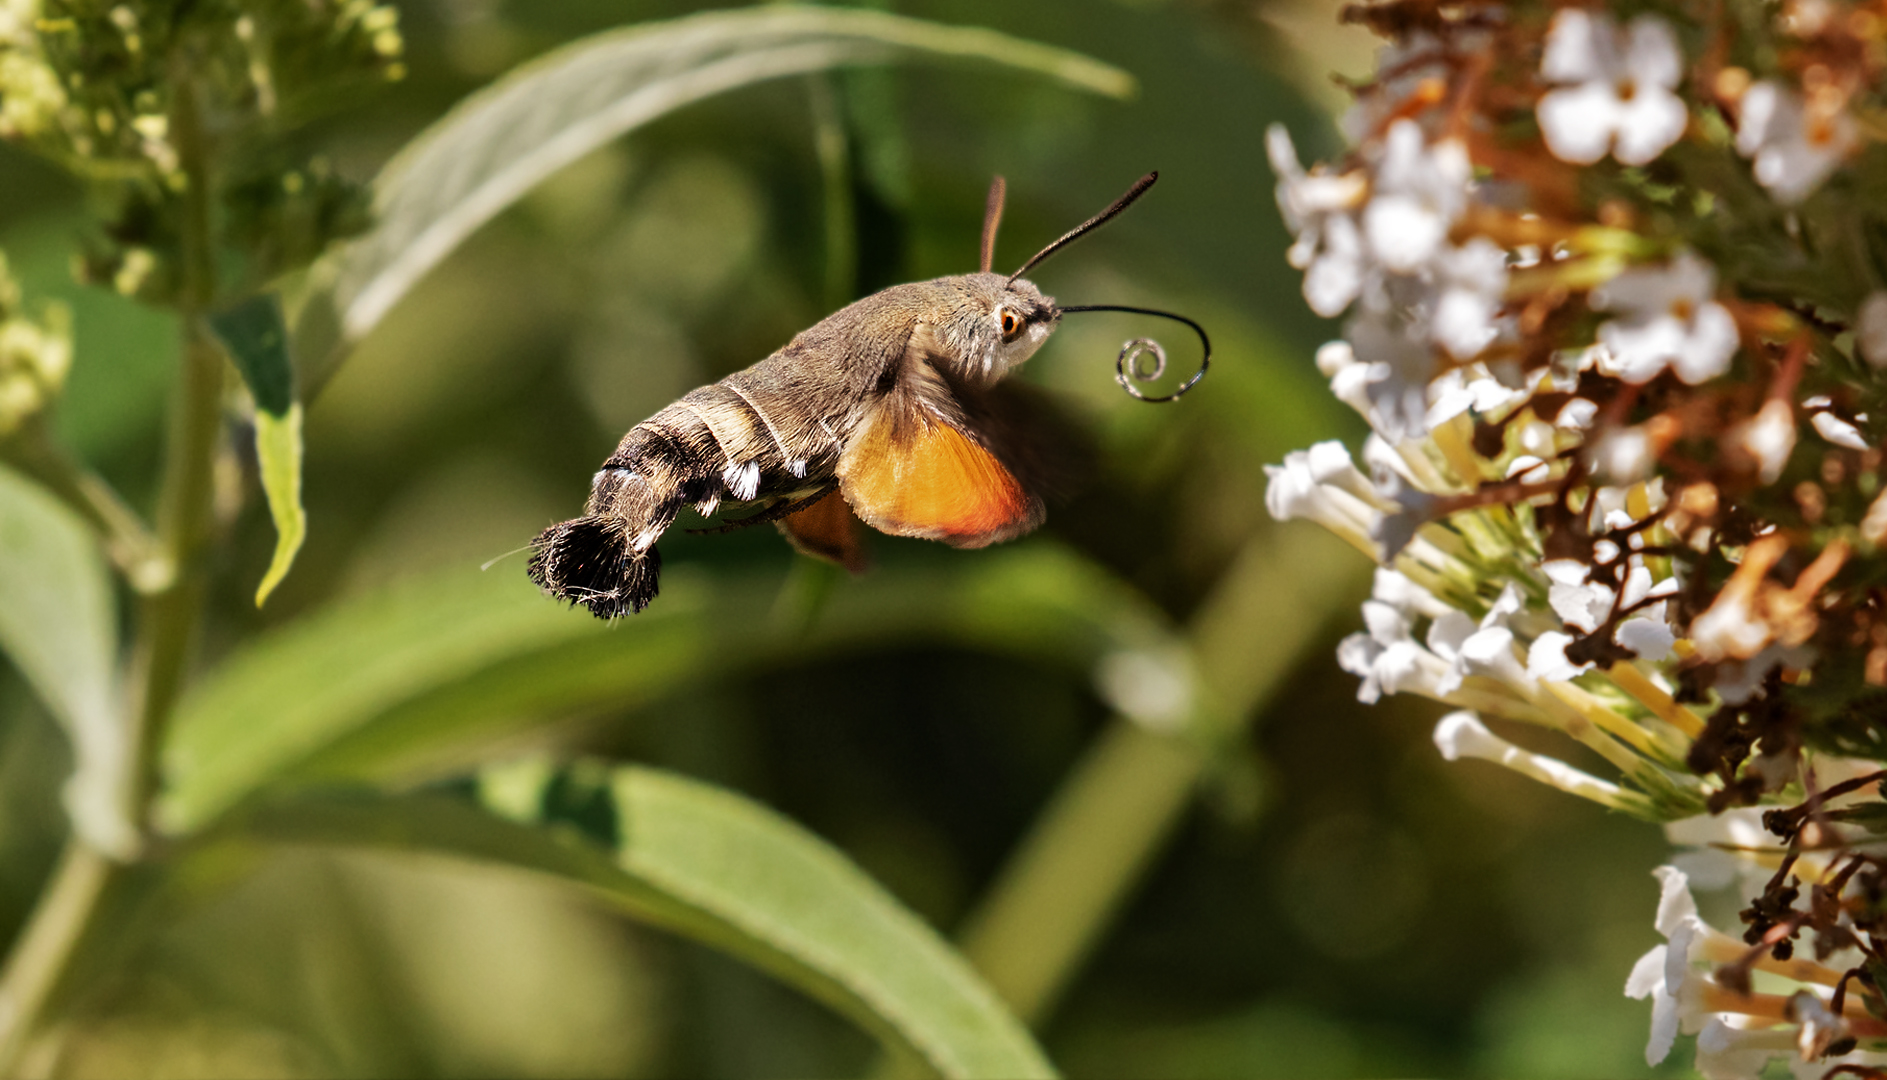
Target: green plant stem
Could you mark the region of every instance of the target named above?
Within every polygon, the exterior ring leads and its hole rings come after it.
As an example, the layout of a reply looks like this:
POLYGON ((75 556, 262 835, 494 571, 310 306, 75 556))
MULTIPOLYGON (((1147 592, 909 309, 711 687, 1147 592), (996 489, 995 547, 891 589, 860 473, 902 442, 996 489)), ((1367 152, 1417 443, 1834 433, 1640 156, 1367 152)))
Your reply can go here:
MULTIPOLYGON (((214 254, 211 228, 209 151, 201 123, 187 44, 170 57, 174 97, 170 126, 186 181, 180 217, 183 258, 183 369, 171 409, 157 519, 158 553, 176 570, 167 583, 142 597, 127 679, 125 771, 118 782, 121 812, 142 831, 156 790, 163 733, 180 689, 201 606, 206 570, 202 556, 212 529, 213 464, 220 430, 225 360, 202 321, 214 294, 214 254)), ((130 869, 90 847, 76 833, 0 976, 0 1077, 18 1073, 21 1054, 86 941, 102 929, 95 915, 108 888, 130 869)))
POLYGON ((164 730, 180 689, 201 606, 206 571, 201 554, 210 533, 214 454, 220 430, 224 359, 196 317, 186 320, 182 378, 171 416, 166 470, 157 525, 163 549, 178 570, 170 586, 146 596, 140 606, 138 636, 131 659, 127 770, 123 785, 122 804, 141 828, 157 783, 158 755, 164 730))
POLYGON ((30 1036, 91 922, 91 917, 117 866, 75 836, 69 841, 26 926, 0 973, 0 1076, 16 1076, 30 1036))
POLYGON ((181 198, 183 369, 171 410, 164 473, 157 515, 157 531, 163 550, 177 571, 169 587, 149 594, 143 601, 132 663, 128 766, 123 785, 124 806, 141 829, 157 785, 158 759, 163 733, 179 692, 202 603, 206 572, 202 556, 212 533, 213 469, 220 430, 226 360, 202 318, 214 298, 215 286, 210 197, 212 183, 209 148, 204 133, 186 46, 172 56, 174 100, 170 127, 187 184, 181 198))
POLYGON ((1342 608, 1368 568, 1339 546, 1334 548, 1312 529, 1270 531, 1251 541, 1195 618, 1189 634, 1191 657, 1212 710, 1196 714, 1195 729, 1213 715, 1229 717, 1233 732, 1192 731, 1193 737, 1152 733, 1124 719, 1117 719, 1080 760, 966 924, 962 939, 965 954, 1023 1020, 1039 1027, 1170 835, 1211 763, 1205 746, 1231 743, 1277 690, 1321 632, 1325 620, 1342 608))
POLYGON ((820 73, 807 77, 816 151, 821 170, 825 237, 825 267, 824 298, 827 311, 833 311, 852 300, 857 278, 857 231, 853 205, 850 148, 837 85, 831 73, 820 73))
POLYGON ((1117 717, 1087 751, 1036 823, 960 938, 964 953, 1020 1019, 1033 1026, 1045 1017, 1174 828, 1206 763, 1202 751, 1180 740, 1148 732, 1130 720, 1117 717))

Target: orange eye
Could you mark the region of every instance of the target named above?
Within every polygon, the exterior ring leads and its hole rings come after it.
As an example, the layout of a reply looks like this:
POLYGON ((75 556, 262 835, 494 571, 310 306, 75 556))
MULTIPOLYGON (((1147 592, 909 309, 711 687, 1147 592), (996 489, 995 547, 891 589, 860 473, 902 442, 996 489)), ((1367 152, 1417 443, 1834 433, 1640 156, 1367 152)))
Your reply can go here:
POLYGON ((1022 327, 1022 320, 1012 312, 1006 310, 1001 313, 1001 330, 1005 338, 1013 337, 1022 327))

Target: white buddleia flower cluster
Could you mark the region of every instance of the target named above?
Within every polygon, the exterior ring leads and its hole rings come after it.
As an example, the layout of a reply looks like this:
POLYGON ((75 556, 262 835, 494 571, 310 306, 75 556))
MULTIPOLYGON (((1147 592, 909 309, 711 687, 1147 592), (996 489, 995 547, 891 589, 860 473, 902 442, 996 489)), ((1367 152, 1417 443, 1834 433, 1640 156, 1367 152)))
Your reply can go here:
POLYGON ((1697 919, 1684 872, 1667 868, 1658 927, 1668 940, 1633 971, 1629 991, 1654 1001, 1653 1061, 1690 1034, 1705 1076, 1753 1076, 1775 1057, 1791 1056, 1801 1076, 1887 1063, 1887 964, 1864 959, 1887 955, 1887 860, 1868 845, 1887 825, 1870 760, 1887 760, 1887 237, 1887 188, 1870 183, 1887 102, 1887 14, 1846 0, 1728 1, 1702 22, 1692 7, 1394 0, 1349 10, 1389 41, 1340 126, 1350 145, 1338 159, 1305 165, 1284 128, 1267 130, 1266 145, 1306 304, 1343 328, 1315 357, 1335 396, 1361 414, 1372 432, 1357 448, 1322 442, 1268 467, 1270 513, 1318 522, 1378 562, 1374 591, 1337 656, 1364 701, 1409 692, 1452 705, 1434 737, 1447 759, 1479 758, 1694 838, 1702 821, 1756 829, 1744 940, 1723 936, 1697 919), (1519 746, 1500 733, 1501 724, 1550 728, 1598 755, 1592 768, 1519 746), (1801 984, 1783 995, 1751 989, 1753 971, 1801 984), (1815 962, 1789 958, 1801 941, 1814 941, 1815 962))

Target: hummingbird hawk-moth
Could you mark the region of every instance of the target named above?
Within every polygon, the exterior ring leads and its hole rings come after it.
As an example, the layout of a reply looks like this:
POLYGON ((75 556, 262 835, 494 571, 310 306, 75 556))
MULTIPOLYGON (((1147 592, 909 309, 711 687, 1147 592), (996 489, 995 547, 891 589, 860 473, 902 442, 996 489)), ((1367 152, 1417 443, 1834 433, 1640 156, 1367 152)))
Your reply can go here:
MULTIPOLYGON (((655 545, 685 504, 711 516, 725 501, 763 506, 729 527, 773 521, 799 551, 859 570, 863 564, 855 520, 892 535, 933 539, 974 549, 1023 535, 1042 523, 1048 454, 1030 434, 1002 378, 1038 350, 1068 311, 1125 310, 1175 319, 1190 325, 1210 352, 1204 331, 1189 319, 1149 309, 1061 306, 1020 275, 1127 208, 1158 179, 1151 172, 1108 208, 1058 239, 1009 276, 990 272, 1005 189, 1000 176, 991 187, 983 228, 979 272, 890 287, 829 315, 764 360, 687 394, 630 430, 595 475, 584 515, 544 529, 534 540, 527 572, 546 593, 588 607, 600 619, 643 610, 657 593, 660 557, 655 545)), ((1165 362, 1157 344, 1141 338, 1123 349, 1117 368, 1122 386, 1144 398, 1128 379, 1158 377, 1165 362), (1139 364, 1151 354, 1152 371, 1139 364)), ((1189 378, 1167 401, 1190 388, 1206 369, 1189 378)))

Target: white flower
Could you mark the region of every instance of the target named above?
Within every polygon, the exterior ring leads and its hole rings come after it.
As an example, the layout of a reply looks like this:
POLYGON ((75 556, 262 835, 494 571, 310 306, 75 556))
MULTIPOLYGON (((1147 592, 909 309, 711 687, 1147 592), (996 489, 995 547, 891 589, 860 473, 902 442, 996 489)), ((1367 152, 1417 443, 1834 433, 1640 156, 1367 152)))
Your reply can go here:
POLYGON ((1669 822, 1664 827, 1668 843, 1684 849, 1672 861, 1697 886, 1709 890, 1738 884, 1746 901, 1759 894, 1773 871, 1773 862, 1785 852, 1785 844, 1762 825, 1762 816, 1769 811, 1762 807, 1730 808, 1716 814, 1704 814, 1669 822), (1768 866, 1758 856, 1772 861, 1768 866))
POLYGON ((1265 505, 1275 520, 1309 519, 1336 533, 1380 562, 1391 560, 1413 538, 1416 528, 1430 517, 1435 497, 1413 486, 1410 480, 1380 461, 1372 462, 1372 477, 1366 477, 1354 464, 1346 448, 1333 439, 1287 455, 1283 466, 1265 465, 1268 481, 1265 505))
POLYGON ((1823 1055, 1831 1045, 1850 1037, 1849 1025, 1813 992, 1801 990, 1790 996, 1787 1013, 1799 1026, 1795 1041, 1800 1058, 1805 1061, 1813 1061, 1823 1055))
POLYGON ((1676 593, 1680 586, 1676 578, 1667 578, 1654 584, 1650 570, 1644 565, 1642 556, 1632 556, 1621 591, 1621 606, 1636 609, 1635 613, 1620 623, 1613 638, 1616 643, 1630 649, 1641 659, 1657 662, 1667 657, 1675 642, 1675 636, 1669 627, 1665 600, 1642 606, 1643 602, 1653 596, 1668 596, 1676 593))
MULTIPOLYGON (((1707 1080, 1758 1080, 1769 1063, 1777 1057, 1792 1056, 1792 1033, 1785 1030, 1750 1030, 1731 1026, 1720 1017, 1712 1017, 1698 1034, 1695 1068, 1707 1080)), ((1818 1078, 1825 1070, 1826 1066, 1821 1066, 1812 1074, 1818 1078)))
POLYGON ((1378 466, 1371 472, 1374 488, 1379 497, 1393 503, 1397 509, 1381 516, 1370 529, 1369 535, 1377 544, 1379 561, 1389 561, 1402 552, 1414 538, 1418 527, 1433 518, 1437 497, 1415 487, 1398 472, 1378 466))
POLYGON ((1375 503, 1368 479, 1352 464, 1348 451, 1337 441, 1326 441, 1304 451, 1292 451, 1281 466, 1265 465, 1267 478, 1266 507, 1275 520, 1309 519, 1367 550, 1371 548, 1369 537, 1385 511, 1375 503))
POLYGON ((1568 401, 1553 420, 1554 426, 1572 430, 1584 430, 1590 427, 1598 413, 1598 404, 1588 399, 1575 397, 1568 401))
POLYGON ((1710 263, 1687 251, 1680 253, 1668 268, 1638 268, 1626 271, 1591 292, 1591 305, 1600 310, 1621 312, 1621 317, 1603 324, 1598 339, 1608 352, 1600 370, 1639 385, 1656 377, 1668 365, 1687 384, 1694 385, 1724 373, 1739 343, 1736 325, 1727 309, 1714 301, 1715 269, 1710 263))
POLYGON ((1446 761, 1474 758, 1491 761, 1563 791, 1614 807, 1620 806, 1622 793, 1617 786, 1583 772, 1559 760, 1523 750, 1493 734, 1473 712, 1457 711, 1444 716, 1435 729, 1432 739, 1446 761))
POLYGON ((1345 373, 1348 379, 1360 383, 1362 393, 1369 403, 1365 416, 1374 430, 1394 442, 1426 435, 1429 386, 1437 368, 1435 354, 1418 328, 1409 326, 1400 315, 1364 310, 1347 326, 1347 336, 1362 370, 1354 374, 1345 373))
POLYGON ((1866 450, 1870 447, 1858 427, 1826 410, 1813 412, 1810 418, 1811 425, 1822 438, 1835 445, 1854 450, 1866 450))
MULTIPOLYGON (((1470 409, 1481 415, 1502 415, 1530 399, 1539 382, 1538 375, 1531 377, 1519 390, 1511 387, 1494 376, 1484 364, 1477 363, 1451 369, 1431 381, 1429 393, 1431 404, 1425 416, 1426 427, 1432 429, 1470 409)), ((1529 449, 1557 452, 1557 447, 1549 445, 1529 449)))
POLYGON ((1358 691, 1358 700, 1371 704, 1385 694, 1408 692, 1439 699, 1444 696, 1441 688, 1445 683, 1460 684, 1453 672, 1454 654, 1445 659, 1416 641, 1412 633, 1418 618, 1431 620, 1430 641, 1438 640, 1435 627, 1466 617, 1396 570, 1377 568, 1370 600, 1363 603, 1362 612, 1367 632, 1348 636, 1338 647, 1339 666, 1364 680, 1358 691))
MULTIPOLYGON (((1788 647, 1771 642, 1744 660, 1730 659, 1719 661, 1716 668, 1717 675, 1713 687, 1721 699, 1730 705, 1741 705, 1758 695, 1771 672, 1779 666, 1798 671, 1811 667, 1817 654, 1811 645, 1788 647)), ((1762 637, 1752 635, 1732 642, 1737 648, 1748 648, 1751 641, 1767 641, 1770 628, 1764 623, 1733 625, 1726 631, 1715 625, 1706 628, 1704 641, 1714 650, 1726 648, 1726 633, 1750 633, 1751 624, 1758 627, 1762 637)), ((1697 625, 1718 608, 1720 603, 1693 622, 1692 641, 1698 641, 1697 625)), ((1716 655, 1700 644, 1699 649, 1707 655, 1716 655)))
POLYGON ((1567 681, 1591 669, 1592 663, 1574 665, 1565 655, 1565 650, 1574 640, 1571 636, 1559 631, 1549 631, 1538 635, 1528 650, 1527 671, 1533 678, 1557 682, 1567 681))
POLYGON ((1655 159, 1682 136, 1689 119, 1683 102, 1672 92, 1682 77, 1682 56, 1668 22, 1653 15, 1638 15, 1621 33, 1609 14, 1565 7, 1555 15, 1547 37, 1541 68, 1542 79, 1562 86, 1543 95, 1535 111, 1543 137, 1554 156, 1573 164, 1593 164, 1609 151, 1622 163, 1639 166, 1655 159))
POLYGON ((1876 290, 1865 298, 1857 312, 1855 323, 1856 344, 1863 358, 1877 369, 1887 367, 1887 290, 1876 290))
POLYGON ((1777 480, 1787 463, 1796 442, 1796 428, 1791 402, 1779 399, 1769 399, 1754 417, 1741 424, 1733 436, 1736 442, 1757 461, 1760 483, 1771 484, 1777 480))
POLYGON ((1854 123, 1845 113, 1809 117, 1799 92, 1772 79, 1752 85, 1742 97, 1735 147, 1743 156, 1753 158, 1753 176, 1782 203, 1795 204, 1814 191, 1858 144, 1854 123))
POLYGON ((1433 621, 1427 639, 1429 649, 1449 664, 1449 671, 1436 687, 1443 696, 1454 693, 1468 676, 1492 677, 1528 696, 1534 688, 1535 680, 1515 653, 1515 635, 1508 625, 1509 618, 1522 609, 1523 601, 1516 587, 1509 583, 1478 625, 1465 614, 1452 610, 1433 621))
POLYGON ((1356 410, 1358 414, 1367 417, 1371 408, 1368 393, 1371 366, 1358 361, 1353 347, 1348 341, 1336 340, 1320 346, 1315 356, 1318 369, 1330 379, 1331 393, 1340 401, 1356 410))
POLYGON ((1386 694, 1436 685, 1448 671, 1444 661, 1415 643, 1411 631, 1417 617, 1439 617, 1454 610, 1416 583, 1388 568, 1377 568, 1374 588, 1362 605, 1362 623, 1369 633, 1349 634, 1336 650, 1336 664, 1363 680, 1357 689, 1357 700, 1374 703, 1386 694))
MULTIPOLYGON (((1591 568, 1573 559, 1554 559, 1541 564, 1549 580, 1549 604, 1567 626, 1590 634, 1612 615, 1613 607, 1630 608, 1653 596, 1674 594, 1680 586, 1674 577, 1654 583, 1649 569, 1643 565, 1641 556, 1632 556, 1620 596, 1603 583, 1589 581, 1591 568)), ((1666 658, 1676 639, 1667 622, 1666 602, 1660 601, 1641 608, 1617 626, 1612 641, 1632 650, 1638 657, 1655 662, 1666 658)), ((1553 653, 1542 653, 1540 664, 1552 664, 1553 653)), ((1565 663, 1562 644, 1558 660, 1565 663)))
POLYGON ((1597 475, 1616 484, 1631 484, 1649 475, 1657 460, 1657 448, 1646 425, 1613 428, 1606 431, 1589 445, 1584 453, 1597 475))
POLYGON ((1360 173, 1332 175, 1322 169, 1307 173, 1301 164, 1286 128, 1274 123, 1266 132, 1266 150, 1277 179, 1276 197, 1282 214, 1295 239, 1286 256, 1292 266, 1306 272, 1302 291, 1311 310, 1325 317, 1335 317, 1353 302, 1361 289, 1368 267, 1361 233, 1352 213, 1362 206, 1369 185, 1360 173))
POLYGON ((1407 274, 1425 266, 1443 246, 1450 228, 1466 205, 1471 166, 1465 149, 1459 141, 1447 140, 1429 146, 1419 125, 1410 120, 1399 120, 1390 127, 1381 144, 1381 157, 1375 168, 1371 196, 1363 212, 1363 227, 1371 251, 1385 268, 1407 274))
POLYGON ((1494 320, 1503 303, 1508 274, 1506 252, 1488 238, 1476 236, 1463 246, 1443 251, 1436 262, 1438 291, 1430 318, 1431 338, 1457 360, 1468 360, 1480 354, 1499 334, 1494 320))
POLYGON ((1864 515, 1859 527, 1860 534, 1871 543, 1879 545, 1887 542, 1887 490, 1883 490, 1873 501, 1864 515))
POLYGON ((1662 886, 1655 927, 1668 941, 1644 954, 1634 966, 1626 984, 1625 995, 1638 1001, 1650 996, 1653 1003, 1652 1029, 1646 1052, 1646 1063, 1656 1065, 1668 1055, 1678 1033, 1694 1034, 1702 1030, 1711 1017, 1702 1004, 1701 977, 1691 969, 1692 959, 1700 959, 1705 939, 1717 933, 1701 920, 1689 891, 1687 877, 1673 866, 1662 866, 1653 872, 1662 886))
POLYGON ((1724 589, 1710 608, 1693 620, 1689 632, 1689 638, 1706 659, 1713 660, 1756 656, 1771 639, 1773 631, 1766 621, 1757 616, 1751 605, 1753 598, 1748 591, 1724 589))
POLYGON ((1614 640, 1620 645, 1629 649, 1640 658, 1654 663, 1667 659, 1677 638, 1661 615, 1663 604, 1654 605, 1660 612, 1659 617, 1637 616, 1623 621, 1614 633, 1614 640))
POLYGON ((1362 611, 1367 633, 1349 635, 1340 643, 1337 655, 1340 668, 1363 679, 1356 696, 1360 702, 1373 703, 1385 694, 1432 689, 1446 673, 1446 665, 1412 640, 1410 622, 1406 614, 1383 602, 1373 600, 1364 603, 1362 611))

